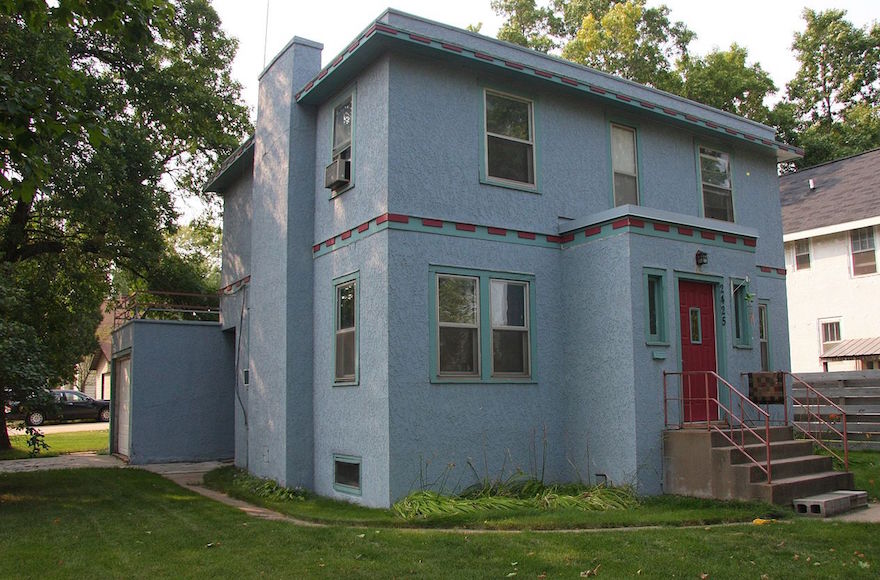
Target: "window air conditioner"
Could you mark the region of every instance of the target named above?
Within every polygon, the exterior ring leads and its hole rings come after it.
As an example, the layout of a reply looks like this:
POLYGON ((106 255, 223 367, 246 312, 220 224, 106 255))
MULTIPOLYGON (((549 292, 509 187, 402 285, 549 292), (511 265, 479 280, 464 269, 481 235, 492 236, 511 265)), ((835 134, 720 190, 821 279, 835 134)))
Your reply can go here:
POLYGON ((335 191, 343 187, 348 184, 350 180, 349 175, 349 168, 350 160, 337 157, 333 162, 326 167, 325 172, 325 187, 335 191))

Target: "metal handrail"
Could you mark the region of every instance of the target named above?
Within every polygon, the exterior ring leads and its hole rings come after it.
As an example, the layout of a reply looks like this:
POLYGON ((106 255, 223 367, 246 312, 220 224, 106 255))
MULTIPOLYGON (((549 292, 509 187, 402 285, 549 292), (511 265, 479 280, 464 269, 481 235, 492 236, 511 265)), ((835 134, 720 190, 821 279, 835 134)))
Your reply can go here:
POLYGON ((847 418, 844 409, 832 401, 826 396, 794 374, 789 372, 783 374, 790 376, 792 380, 797 382, 807 390, 807 401, 806 405, 794 396, 793 389, 789 389, 789 397, 793 403, 806 410, 808 429, 806 430, 792 420, 792 425, 844 464, 844 468, 848 471, 848 447, 847 418), (820 439, 812 434, 812 421, 815 417, 818 423, 839 436, 843 447, 843 458, 820 439), (838 411, 842 421, 842 430, 837 430, 833 424, 823 418, 820 413, 815 413, 811 410, 810 393, 815 395, 817 400, 816 407, 820 407, 819 400, 824 401, 824 405, 832 408, 838 411))
POLYGON ((156 291, 149 290, 145 291, 137 291, 129 295, 118 298, 114 306, 114 329, 129 320, 155 317, 157 313, 184 315, 191 315, 199 318, 204 315, 219 316, 219 296, 215 294, 203 294, 184 292, 156 291), (174 298, 187 299, 187 301, 175 301, 174 298), (200 299, 202 303, 196 303, 193 299, 200 299))
MULTIPOLYGON (((767 484, 772 483, 772 474, 770 436, 770 414, 744 395, 730 383, 714 371, 685 371, 675 372, 663 371, 664 406, 664 423, 669 429, 668 406, 669 399, 667 381, 668 376, 681 376, 679 383, 683 392, 683 380, 685 376, 703 376, 706 396, 702 398, 706 404, 706 427, 708 431, 719 433, 745 456, 767 476, 767 484), (708 397, 710 377, 722 383, 728 388, 729 392, 738 396, 740 403, 740 417, 715 397, 708 397), (709 404, 714 401, 719 408, 724 410, 728 429, 731 433, 738 428, 740 442, 735 441, 729 434, 712 423, 709 412, 710 408, 709 404), (751 433, 765 449, 766 461, 764 465, 745 449, 745 432, 751 433), (764 428, 764 438, 748 424, 744 414, 746 408, 756 411, 759 416, 763 416, 764 428), (732 419, 739 423, 736 428, 732 423, 732 419)), ((683 426, 684 420, 683 403, 685 398, 683 394, 677 399, 681 402, 679 427, 683 426)), ((702 400, 696 396, 695 400, 702 400)))

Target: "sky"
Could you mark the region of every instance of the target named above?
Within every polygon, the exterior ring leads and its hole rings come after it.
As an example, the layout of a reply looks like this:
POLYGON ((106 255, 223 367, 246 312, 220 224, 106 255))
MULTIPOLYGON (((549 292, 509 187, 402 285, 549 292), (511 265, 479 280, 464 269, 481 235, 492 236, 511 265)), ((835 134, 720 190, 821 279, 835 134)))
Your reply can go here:
MULTIPOLYGON (((243 96, 255 118, 257 78, 264 68, 294 35, 323 43, 322 64, 327 64, 388 7, 462 28, 472 24, 482 23, 481 33, 494 37, 503 20, 491 10, 490 0, 324 0, 320 2, 297 0, 213 0, 213 5, 221 17, 223 29, 239 40, 239 50, 233 65, 233 75, 243 86, 243 96)), ((715 48, 726 49, 733 41, 748 48, 750 63, 758 62, 771 76, 781 92, 797 71, 797 63, 791 48, 794 32, 805 29, 801 14, 804 6, 818 11, 833 8, 845 9, 852 24, 862 26, 880 20, 880 0, 736 0, 724 3, 705 0, 648 0, 649 7, 664 4, 669 7, 672 20, 682 20, 698 37, 691 45, 691 51, 702 55, 715 48)))

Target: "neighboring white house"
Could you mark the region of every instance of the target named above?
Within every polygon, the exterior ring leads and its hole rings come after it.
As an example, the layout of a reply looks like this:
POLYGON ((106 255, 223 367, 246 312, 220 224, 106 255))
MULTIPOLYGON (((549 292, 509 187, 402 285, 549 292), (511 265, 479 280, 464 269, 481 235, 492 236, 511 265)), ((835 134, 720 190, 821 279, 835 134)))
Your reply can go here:
POLYGON ((787 269, 787 289, 792 371, 796 372, 880 369, 880 274, 878 250, 880 232, 880 148, 799 171, 779 178, 787 269))

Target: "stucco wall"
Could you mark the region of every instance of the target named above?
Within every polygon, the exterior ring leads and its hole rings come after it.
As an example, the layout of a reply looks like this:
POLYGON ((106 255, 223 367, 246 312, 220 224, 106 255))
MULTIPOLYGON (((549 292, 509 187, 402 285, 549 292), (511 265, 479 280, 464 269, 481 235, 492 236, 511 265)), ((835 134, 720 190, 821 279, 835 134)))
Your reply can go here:
POLYGON ((135 464, 165 462, 228 459, 233 456, 233 356, 232 343, 217 323, 135 320, 121 328, 123 336, 130 337, 131 361, 131 378, 130 463, 135 464))
POLYGON ((477 476, 492 480, 509 477, 518 470, 537 477, 546 451, 546 481, 568 477, 563 441, 565 436, 563 348, 565 323, 560 288, 561 275, 559 250, 546 249, 436 235, 393 231, 389 233, 388 335, 390 459, 390 492, 392 501, 427 483, 436 483, 448 468, 445 493, 474 483, 477 476), (459 383, 430 381, 430 337, 434 331, 429 322, 429 303, 434 284, 429 265, 529 274, 534 276, 535 303, 530 305, 535 317, 531 338, 536 347, 531 383, 459 383))
POLYGON ((389 311, 388 238, 385 232, 317 259, 315 265, 314 362, 315 463, 315 489, 319 494, 346 500, 353 500, 372 506, 385 506, 388 500, 389 454, 388 384, 389 311), (357 297, 358 385, 334 386, 333 350, 335 342, 335 292, 334 279, 354 273, 358 276, 357 297), (334 476, 333 454, 361 457, 361 497, 335 491, 333 486, 334 476))
POLYGON ((221 276, 220 286, 224 287, 231 283, 243 278, 251 273, 251 234, 253 183, 253 167, 243 172, 223 193, 222 253, 221 276))
MULTIPOLYGON (((789 266, 787 280, 788 293, 790 298, 789 329, 792 346, 791 350, 792 368, 793 372, 817 372, 822 370, 821 358, 821 319, 840 319, 841 339, 866 338, 880 336, 880 309, 877 304, 880 293, 880 274, 852 277, 849 231, 835 234, 811 238, 811 264, 809 269, 796 270, 793 260, 793 241, 787 244, 789 266)), ((857 364, 853 361, 829 362, 829 370, 853 370, 857 364)), ((875 229, 875 243, 879 240, 875 229)), ((876 255, 880 264, 880 253, 876 255)))

